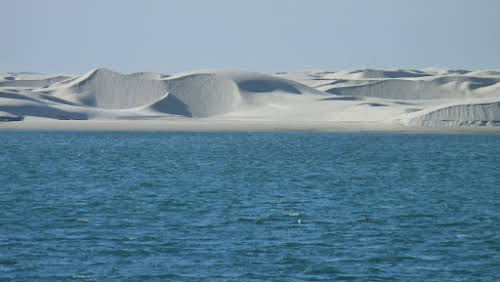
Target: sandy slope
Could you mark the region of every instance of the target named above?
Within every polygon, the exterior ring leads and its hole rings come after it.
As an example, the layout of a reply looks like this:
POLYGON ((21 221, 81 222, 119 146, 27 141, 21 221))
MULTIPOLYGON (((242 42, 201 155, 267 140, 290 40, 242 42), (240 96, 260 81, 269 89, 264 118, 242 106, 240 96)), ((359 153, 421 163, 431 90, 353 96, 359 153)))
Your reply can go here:
MULTIPOLYGON (((500 122, 498 112, 498 107, 500 100, 500 72, 490 70, 473 72, 462 70, 425 69, 427 70, 362 70, 333 72, 329 71, 317 71, 293 73, 281 73, 276 75, 301 82, 322 91, 343 97, 338 99, 349 99, 361 101, 370 98, 381 98, 379 105, 370 103, 374 106, 384 106, 388 108, 397 108, 396 104, 404 107, 404 113, 396 114, 387 117, 386 121, 392 121, 405 125, 442 127, 499 126, 500 122)), ((373 111, 367 111, 366 115, 373 116, 373 111)))
POLYGON ((432 69, 416 70, 391 70, 313 71, 289 73, 264 74, 241 71, 198 71, 171 76, 155 73, 137 73, 125 75, 105 69, 95 69, 83 75, 0 74, 0 122, 0 128, 65 127, 64 123, 79 128, 127 128, 127 124, 133 127, 157 129, 166 128, 196 128, 229 129, 260 129, 347 130, 401 130, 421 128, 457 128, 468 130, 476 128, 491 128, 487 131, 500 131, 500 71, 491 70, 477 71, 432 69), (85 120, 80 122, 54 122, 58 120, 85 120))

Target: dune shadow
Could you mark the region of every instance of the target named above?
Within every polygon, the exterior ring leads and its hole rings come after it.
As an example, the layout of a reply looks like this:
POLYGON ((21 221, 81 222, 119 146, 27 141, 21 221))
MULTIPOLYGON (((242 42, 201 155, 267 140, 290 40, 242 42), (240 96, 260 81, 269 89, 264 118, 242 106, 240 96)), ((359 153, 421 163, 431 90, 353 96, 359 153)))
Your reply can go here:
POLYGON ((491 86, 500 82, 500 80, 498 79, 480 78, 473 78, 468 86, 468 87, 470 90, 474 90, 485 87, 491 86))
POLYGON ((151 105, 150 108, 159 112, 161 112, 169 114, 180 115, 190 117, 192 117, 192 113, 188 110, 188 106, 183 102, 172 94, 168 94, 166 97, 151 105))
POLYGON ((340 88, 334 88, 336 87, 329 89, 324 92, 336 95, 342 95, 340 91, 337 90, 340 88))
POLYGON ((16 99, 25 100, 33 101, 38 102, 37 100, 28 96, 23 95, 14 93, 2 92, 0 92, 0 98, 16 99))
POLYGON ((254 80, 246 80, 238 83, 238 87, 242 90, 250 92, 254 92, 261 93, 277 91, 282 91, 295 94, 301 94, 301 92, 295 87, 289 84, 279 81, 254 80))
POLYGON ((404 105, 416 105, 413 103, 405 102, 397 101, 392 102, 395 104, 404 105))
POLYGON ((44 99, 49 101, 58 103, 63 104, 75 106, 77 106, 77 104, 73 103, 57 97, 52 96, 45 94, 40 94, 40 97, 44 99))
POLYGON ((361 73, 366 78, 403 78, 418 77, 422 77, 431 76, 431 74, 418 70, 387 70, 367 69, 363 69, 359 70, 351 71, 350 74, 354 74, 361 73))
POLYGON ((121 116, 118 116, 117 119, 124 120, 155 120, 163 118, 165 118, 165 115, 144 115, 136 116, 125 115, 121 116))
POLYGON ((0 122, 4 122, 17 121, 23 121, 24 119, 24 117, 22 116, 0 116, 0 122))
POLYGON ((0 104, 0 111, 8 112, 8 113, 19 116, 33 116, 40 117, 57 119, 62 120, 84 120, 89 119, 87 115, 80 113, 70 112, 51 107, 44 105, 21 105, 1 106, 0 104))
POLYGON ((331 80, 333 79, 316 78, 312 80, 321 81, 331 81, 331 82, 321 85, 322 86, 331 86, 343 83, 348 82, 348 80, 342 79, 337 79, 333 81, 331 80))
POLYGON ((486 87, 493 85, 500 82, 500 78, 471 77, 449 76, 445 76, 443 77, 439 77, 432 80, 430 81, 432 82, 441 85, 452 82, 461 83, 469 83, 466 87, 470 90, 475 90, 479 88, 486 87))
POLYGON ((410 113, 415 112, 423 110, 419 108, 408 108, 406 109, 405 110, 406 113, 410 113))
POLYGON ((320 101, 357 101, 362 100, 364 99, 360 97, 350 96, 342 96, 340 97, 332 97, 320 99, 320 101))
POLYGON ((358 105, 367 105, 373 107, 384 107, 389 105, 378 103, 362 103, 358 105))

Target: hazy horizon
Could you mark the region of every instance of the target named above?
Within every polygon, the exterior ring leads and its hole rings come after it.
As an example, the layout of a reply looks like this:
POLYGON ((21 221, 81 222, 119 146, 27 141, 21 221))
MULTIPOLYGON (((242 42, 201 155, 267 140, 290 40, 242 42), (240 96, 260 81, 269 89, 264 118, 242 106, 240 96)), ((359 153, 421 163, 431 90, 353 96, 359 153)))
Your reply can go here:
POLYGON ((102 67, 125 73, 148 71, 172 74, 201 69, 240 69, 261 72, 295 71, 315 69, 327 69, 331 70, 367 68, 386 69, 396 68, 417 69, 432 67, 475 70, 500 68, 500 28, 500 18, 496 15, 500 8, 500 2, 491 0, 475 1, 349 1, 210 1, 90 1, 82 2, 54 0, 50 1, 0 1, 5 14, 0 20, 3 30, 3 42, 0 46, 0 72, 83 73, 95 68, 102 67))

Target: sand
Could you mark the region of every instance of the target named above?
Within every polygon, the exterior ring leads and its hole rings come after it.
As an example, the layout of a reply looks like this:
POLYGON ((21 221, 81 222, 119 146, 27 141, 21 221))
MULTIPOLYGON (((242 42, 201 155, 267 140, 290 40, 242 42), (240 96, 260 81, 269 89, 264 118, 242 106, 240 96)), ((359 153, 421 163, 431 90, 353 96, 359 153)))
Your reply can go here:
POLYGON ((172 131, 227 130, 252 131, 296 130, 303 131, 378 131, 401 132, 500 132, 500 71, 491 70, 475 71, 435 69, 413 70, 385 70, 313 71, 267 74, 240 71, 218 70, 205 70, 173 75, 154 73, 121 74, 107 69, 95 69, 83 75, 52 75, 8 73, 0 75, 0 130, 168 130, 172 131))

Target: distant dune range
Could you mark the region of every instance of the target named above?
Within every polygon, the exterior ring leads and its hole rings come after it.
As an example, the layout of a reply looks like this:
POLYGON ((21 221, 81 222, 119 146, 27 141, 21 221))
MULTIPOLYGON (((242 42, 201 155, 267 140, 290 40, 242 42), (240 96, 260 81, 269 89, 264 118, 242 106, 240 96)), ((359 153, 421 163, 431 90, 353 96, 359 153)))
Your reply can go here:
POLYGON ((198 71, 171 76, 163 74, 146 72, 129 74, 122 74, 105 69, 95 69, 83 75, 44 75, 28 73, 9 73, 0 75, 0 121, 9 121, 22 124, 32 121, 69 120, 115 120, 123 122, 130 120, 160 120, 166 122, 199 121, 204 123, 212 121, 232 122, 236 128, 239 122, 258 122, 290 124, 305 122, 312 123, 344 122, 404 127, 453 127, 470 128, 500 126, 500 71, 492 70, 475 71, 434 69, 412 70, 307 71, 286 73, 264 74, 242 71, 198 71))

